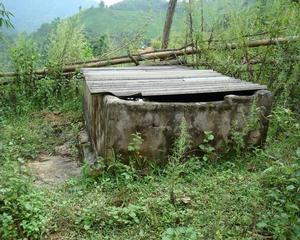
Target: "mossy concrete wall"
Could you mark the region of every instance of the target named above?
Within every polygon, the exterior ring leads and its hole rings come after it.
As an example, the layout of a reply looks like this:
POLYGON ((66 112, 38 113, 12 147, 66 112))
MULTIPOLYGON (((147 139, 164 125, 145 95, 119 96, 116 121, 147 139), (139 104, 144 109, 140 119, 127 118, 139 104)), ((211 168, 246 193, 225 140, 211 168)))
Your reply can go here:
POLYGON ((91 95, 86 87, 85 100, 85 114, 87 129, 94 149, 98 155, 108 159, 116 155, 121 155, 125 160, 128 156, 128 146, 132 141, 132 134, 137 132, 141 133, 143 140, 140 153, 150 161, 165 162, 167 159, 175 139, 180 135, 180 125, 183 119, 186 121, 189 133, 191 137, 193 149, 198 149, 198 146, 202 143, 205 136, 204 131, 212 131, 215 138, 212 144, 220 151, 224 149, 232 131, 239 131, 245 135, 246 144, 262 145, 266 138, 268 129, 268 117, 271 111, 272 103, 272 96, 271 92, 264 90, 258 91, 254 94, 250 96, 246 96, 226 95, 223 101, 209 102, 177 103, 161 102, 135 101, 123 100, 111 95, 91 95))

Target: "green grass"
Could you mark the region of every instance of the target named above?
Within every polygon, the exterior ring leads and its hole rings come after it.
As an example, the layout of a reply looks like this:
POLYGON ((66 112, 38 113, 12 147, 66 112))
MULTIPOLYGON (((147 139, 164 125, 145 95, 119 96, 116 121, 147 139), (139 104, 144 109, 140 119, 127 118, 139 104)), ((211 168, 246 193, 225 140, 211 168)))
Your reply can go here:
MULTIPOLYGON (((265 149, 258 149, 236 156, 225 156, 218 160, 205 162, 195 157, 189 157, 185 163, 178 163, 162 168, 155 165, 147 176, 140 176, 138 171, 117 161, 111 165, 109 171, 104 171, 95 176, 87 166, 83 167, 82 178, 72 179, 65 184, 51 188, 36 187, 24 164, 40 152, 53 149, 56 139, 53 128, 45 119, 45 114, 27 114, 17 119, 6 117, 1 122, 2 133, 0 137, 1 153, 1 166, 0 219, 1 223, 0 234, 3 239, 14 239, 24 237, 39 239, 262 239, 267 236, 277 239, 297 239, 299 235, 299 186, 300 129, 295 116, 286 109, 276 108, 273 114, 270 134, 265 149), (170 194, 173 190, 172 200, 170 194)), ((76 135, 80 125, 80 111, 69 111, 65 113, 66 126, 63 131, 76 135)))

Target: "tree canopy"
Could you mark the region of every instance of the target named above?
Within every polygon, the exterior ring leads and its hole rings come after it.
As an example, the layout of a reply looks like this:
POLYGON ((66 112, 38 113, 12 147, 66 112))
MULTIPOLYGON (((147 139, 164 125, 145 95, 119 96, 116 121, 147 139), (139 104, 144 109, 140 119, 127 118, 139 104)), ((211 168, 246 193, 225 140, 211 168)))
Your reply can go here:
POLYGON ((4 26, 8 28, 13 28, 13 26, 11 22, 11 17, 13 16, 12 13, 7 10, 6 9, 3 3, 1 1, 0 3, 0 27, 4 26))

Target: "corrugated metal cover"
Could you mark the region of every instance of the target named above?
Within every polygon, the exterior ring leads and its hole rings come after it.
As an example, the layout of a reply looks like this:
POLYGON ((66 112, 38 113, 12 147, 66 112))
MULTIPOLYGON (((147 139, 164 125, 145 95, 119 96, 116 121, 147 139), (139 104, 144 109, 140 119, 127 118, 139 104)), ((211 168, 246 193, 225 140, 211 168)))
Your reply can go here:
POLYGON ((266 89, 266 86, 260 85, 225 76, 212 70, 195 70, 183 67, 173 66, 151 66, 145 67, 107 68, 103 68, 83 69, 81 70, 84 75, 86 83, 91 93, 91 94, 104 93, 110 93, 118 97, 143 96, 183 95, 188 94, 212 93, 259 90, 266 89))

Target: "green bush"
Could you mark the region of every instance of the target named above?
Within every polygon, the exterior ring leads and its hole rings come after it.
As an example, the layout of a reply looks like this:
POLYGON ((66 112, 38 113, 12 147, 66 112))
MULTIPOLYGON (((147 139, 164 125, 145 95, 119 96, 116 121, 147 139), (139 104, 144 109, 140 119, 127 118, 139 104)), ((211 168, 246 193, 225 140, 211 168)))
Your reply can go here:
POLYGON ((48 206, 47 198, 44 192, 31 185, 31 180, 24 176, 20 171, 21 166, 18 166, 10 161, 1 166, 0 187, 0 239, 17 239, 21 238, 40 239, 49 231, 49 215, 47 211, 47 204, 48 206))
POLYGON ((33 39, 23 34, 19 35, 14 44, 10 49, 10 54, 12 66, 14 70, 18 75, 15 78, 11 85, 10 83, 11 91, 16 95, 15 98, 17 98, 23 95, 27 96, 32 96, 32 92, 36 90, 36 81, 37 79, 34 72, 37 68, 39 59, 40 57, 37 48, 36 44, 33 39))
POLYGON ((268 211, 263 214, 260 214, 260 218, 257 226, 260 232, 264 235, 272 234, 277 239, 300 239, 300 205, 299 207, 300 199, 300 168, 299 164, 300 159, 300 155, 298 155, 298 162, 289 166, 271 166, 263 172, 260 180, 263 188, 265 188, 266 198, 268 211))
POLYGON ((34 96, 34 102, 35 102, 41 107, 49 107, 55 100, 57 96, 54 91, 55 88, 57 84, 57 80, 47 77, 40 79, 37 83, 37 89, 34 96))
POLYGON ((62 69, 64 65, 77 61, 82 61, 92 57, 92 51, 83 33, 83 29, 79 21, 79 15, 60 22, 57 26, 51 33, 49 37, 49 42, 47 52, 47 65, 50 70, 50 75, 55 78, 60 78, 62 73, 62 69))
POLYGON ((169 228, 164 232, 162 236, 162 240, 179 240, 183 239, 190 240, 195 240, 199 239, 198 236, 197 232, 193 228, 180 227, 173 229, 174 228, 169 228))

